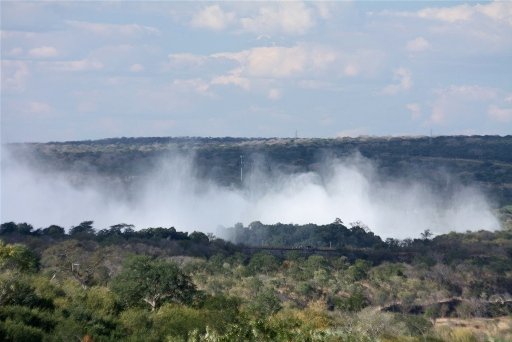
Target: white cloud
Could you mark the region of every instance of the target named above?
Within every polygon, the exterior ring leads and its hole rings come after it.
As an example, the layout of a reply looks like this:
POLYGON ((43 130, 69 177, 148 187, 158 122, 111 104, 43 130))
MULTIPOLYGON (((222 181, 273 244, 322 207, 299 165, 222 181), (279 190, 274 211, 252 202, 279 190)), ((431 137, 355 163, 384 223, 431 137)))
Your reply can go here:
POLYGON ((118 24, 100 23, 81 21, 75 21, 69 20, 65 22, 70 26, 77 29, 89 32, 95 34, 104 36, 121 35, 131 36, 141 34, 159 34, 160 32, 157 28, 149 26, 145 26, 137 24, 118 24))
POLYGON ((330 19, 332 15, 331 10, 331 6, 334 4, 330 2, 326 2, 321 1, 312 3, 315 7, 319 16, 323 19, 330 19))
POLYGON ((86 58, 79 60, 68 61, 48 62, 41 65, 46 65, 53 69, 61 71, 79 71, 96 70, 103 69, 103 65, 100 61, 93 59, 86 58))
POLYGON ((421 10, 417 12, 417 16, 421 18, 430 19, 434 19, 448 22, 465 21, 469 20, 472 16, 474 12, 473 7, 466 4, 457 6, 441 8, 426 8, 421 10))
POLYGON ((406 109, 407 109, 410 111, 411 117, 413 120, 419 119, 421 116, 421 108, 419 104, 417 103, 410 103, 406 105, 406 109))
POLYGON ((297 76, 309 70, 314 71, 319 71, 325 69, 330 65, 336 61, 336 52, 325 48, 317 48, 310 46, 298 45, 293 47, 259 47, 232 53, 220 53, 211 56, 215 58, 222 58, 232 60, 238 62, 242 74, 252 77, 269 78, 283 78, 297 76))
POLYGON ((447 7, 428 7, 415 12, 407 12, 385 11, 380 13, 384 15, 390 15, 406 17, 415 17, 430 20, 440 21, 449 23, 468 22, 475 19, 480 16, 496 22, 503 23, 507 25, 512 25, 512 2, 508 1, 496 1, 486 4, 474 4, 476 5, 465 4, 447 7))
POLYGON ((220 31, 230 27, 237 32, 245 32, 257 34, 259 38, 274 34, 301 35, 306 33, 315 26, 315 17, 326 20, 332 17, 332 5, 321 3, 311 3, 296 1, 289 2, 273 2, 246 4, 238 6, 224 3, 224 8, 217 4, 205 7, 193 15, 190 21, 190 25, 194 27, 202 28, 220 31), (225 9, 228 6, 236 8, 236 11, 229 11, 225 9))
POLYGON ((129 70, 132 72, 136 73, 141 72, 145 70, 144 66, 140 64, 134 64, 130 66, 129 70))
POLYGON ((512 3, 509 1, 494 1, 494 2, 484 5, 479 4, 475 6, 476 10, 481 13, 492 19, 504 22, 512 26, 512 3))
POLYGON ((386 86, 382 91, 385 94, 390 95, 394 95, 400 92, 408 90, 412 87, 413 83, 412 82, 411 72, 407 69, 402 67, 403 68, 398 68, 393 71, 393 79, 397 82, 386 86))
POLYGON ((201 11, 194 15, 190 23, 194 27, 210 29, 220 31, 218 30, 222 30, 232 23, 235 19, 235 13, 231 12, 225 12, 221 9, 219 5, 211 5, 201 10, 201 11))
MULTIPOLYGON (((303 2, 281 2, 279 3, 266 5, 260 8, 258 14, 254 16, 241 18, 240 23, 243 30, 246 31, 260 34, 263 33, 271 33, 280 32, 288 34, 304 34, 315 25, 312 11, 303 2)), ((329 14, 326 9, 321 8, 320 14, 325 16, 329 14)))
POLYGON ((29 51, 29 55, 36 58, 45 58, 54 57, 58 56, 58 52, 56 48, 49 46, 44 46, 40 47, 34 48, 29 51))
POLYGON ((359 70, 358 66, 357 66, 353 64, 350 64, 346 65, 343 71, 346 76, 355 76, 359 74, 359 70))
POLYGON ((269 90, 268 95, 268 99, 275 101, 281 98, 282 94, 280 90, 276 88, 273 88, 269 90))
POLYGON ((213 85, 234 85, 239 87, 245 90, 250 90, 251 83, 249 79, 241 76, 241 69, 234 69, 229 74, 217 76, 212 79, 210 83, 213 85))
POLYGON ((512 108, 501 108, 495 105, 491 105, 488 109, 488 114, 490 118, 496 121, 501 122, 511 122, 512 120, 512 108))
POLYGON ((8 90, 21 91, 25 89, 26 82, 30 74, 29 68, 27 63, 22 61, 2 60, 1 63, 1 68, 2 74, 1 81, 3 90, 8 90))
MULTIPOLYGON (((470 115, 477 116, 481 116, 481 109, 475 109, 489 101, 497 98, 499 92, 497 89, 475 85, 450 85, 452 86, 437 89, 434 92, 437 96, 432 106, 432 112, 429 119, 431 123, 438 124, 444 123, 462 115, 468 116, 470 115)), ((502 117, 507 113, 503 113, 497 108, 488 108, 488 114, 491 118, 494 114, 495 118, 502 117)))
POLYGON ((303 71, 307 63, 307 53, 303 48, 299 47, 288 48, 286 47, 263 47, 251 49, 242 53, 238 56, 245 57, 242 63, 247 69, 249 75, 262 77, 287 77, 303 71))
POLYGON ((430 122, 434 124, 440 124, 445 121, 447 113, 446 109, 445 108, 446 104, 444 102, 446 101, 437 101, 433 106, 430 118, 430 122))
POLYGON ((421 52, 426 50, 430 48, 430 44, 425 38, 421 37, 418 37, 414 39, 407 42, 406 49, 411 52, 421 52))
MULTIPOLYGON (((307 80, 315 80, 317 86, 319 83, 333 85, 326 79, 347 76, 354 76, 364 73, 371 75, 376 66, 375 62, 381 55, 377 52, 369 50, 358 51, 351 55, 345 54, 328 46, 308 44, 300 44, 290 47, 280 46, 260 47, 234 52, 222 52, 204 56, 187 53, 169 54, 169 61, 166 65, 167 68, 191 69, 207 64, 211 66, 210 70, 215 70, 216 65, 222 68, 232 65, 227 71, 211 78, 210 85, 233 85, 248 91, 256 81, 260 86, 270 80, 281 79, 292 79, 303 78, 307 80)), ((410 81, 404 80, 401 86, 406 87, 410 86, 410 81)), ((310 87, 304 83, 300 83, 300 87, 310 87)))
POLYGON ((195 79, 177 79, 173 81, 173 84, 182 90, 185 89, 193 90, 194 92, 206 95, 211 95, 209 92, 209 84, 203 80, 198 78, 193 78, 195 79))

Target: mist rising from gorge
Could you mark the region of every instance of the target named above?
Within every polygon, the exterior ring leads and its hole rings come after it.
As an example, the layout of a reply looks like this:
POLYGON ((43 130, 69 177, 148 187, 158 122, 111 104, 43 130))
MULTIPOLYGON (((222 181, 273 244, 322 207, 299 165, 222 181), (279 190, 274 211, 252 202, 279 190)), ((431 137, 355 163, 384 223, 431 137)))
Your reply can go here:
POLYGON ((456 184, 442 190, 422 180, 408 178, 390 179, 380 176, 373 162, 357 154, 345 159, 326 159, 315 172, 291 173, 268 171, 256 163, 245 175, 243 187, 224 187, 210 179, 198 177, 193 156, 175 153, 161 159, 159 163, 129 187, 120 182, 98 176, 80 180, 81 174, 66 172, 48 172, 32 163, 23 162, 4 149, 2 157, 1 221, 29 222, 37 228, 56 224, 68 228, 86 220, 94 220, 96 229, 119 223, 134 224, 137 228, 174 226, 177 230, 215 232, 218 225, 231 226, 238 222, 246 224, 255 221, 266 223, 327 224, 339 218, 346 224, 360 220, 379 236, 401 238, 416 237, 427 228, 436 233, 484 229, 492 230, 499 229, 499 222, 484 194, 475 187, 456 184))

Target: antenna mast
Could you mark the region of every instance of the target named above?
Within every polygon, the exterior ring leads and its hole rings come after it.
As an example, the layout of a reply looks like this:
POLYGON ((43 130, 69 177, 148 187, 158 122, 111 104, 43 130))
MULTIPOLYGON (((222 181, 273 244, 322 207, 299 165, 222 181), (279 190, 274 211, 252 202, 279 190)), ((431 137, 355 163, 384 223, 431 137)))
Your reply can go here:
POLYGON ((243 155, 240 155, 240 182, 243 183, 243 155))

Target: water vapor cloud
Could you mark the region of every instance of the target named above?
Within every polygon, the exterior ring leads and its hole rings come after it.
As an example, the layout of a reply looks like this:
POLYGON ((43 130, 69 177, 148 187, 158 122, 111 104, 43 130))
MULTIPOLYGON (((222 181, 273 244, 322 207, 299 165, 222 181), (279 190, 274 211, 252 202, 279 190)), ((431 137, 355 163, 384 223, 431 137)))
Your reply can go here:
POLYGON ((159 165, 128 186, 115 180, 96 177, 81 180, 80 175, 63 172, 48 172, 19 161, 4 150, 2 156, 1 221, 28 222, 39 228, 55 224, 68 228, 86 220, 95 220, 95 228, 104 228, 121 222, 133 224, 138 228, 175 226, 177 230, 215 232, 218 226, 231 226, 238 222, 246 224, 255 221, 266 223, 327 224, 339 218, 346 223, 361 221, 379 236, 397 238, 416 237, 427 228, 437 233, 483 229, 494 230, 501 226, 485 196, 476 187, 457 185, 443 190, 421 180, 383 178, 378 172, 373 162, 358 155, 345 159, 326 160, 315 172, 291 173, 266 171, 256 165, 247 173, 242 186, 223 187, 210 179, 198 177, 193 157, 180 154, 163 158, 159 165))

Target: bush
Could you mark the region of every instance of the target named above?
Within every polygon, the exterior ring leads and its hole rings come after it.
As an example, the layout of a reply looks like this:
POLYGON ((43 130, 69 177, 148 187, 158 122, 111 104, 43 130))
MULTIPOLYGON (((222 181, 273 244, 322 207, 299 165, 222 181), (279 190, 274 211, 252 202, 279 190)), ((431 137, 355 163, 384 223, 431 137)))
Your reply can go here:
POLYGON ((6 269, 15 270, 23 272, 32 272, 37 271, 39 264, 37 256, 29 249, 25 246, 18 244, 4 244, 0 239, 0 269, 6 269))
POLYGON ((21 322, 8 319, 4 321, 0 321, 0 340, 7 342, 17 342, 21 341, 26 342, 38 342, 43 340, 44 334, 42 330, 34 327, 28 326, 21 322))
POLYGON ((204 333, 207 325, 215 319, 211 317, 209 311, 205 310, 199 310, 192 308, 174 304, 164 304, 157 312, 153 314, 153 328, 158 332, 158 336, 167 336, 169 340, 180 338, 186 340, 191 332, 195 330, 201 333, 204 333))
POLYGON ((259 292, 256 296, 248 305, 248 309, 250 313, 258 317, 266 317, 280 310, 282 306, 280 301, 272 289, 266 289, 259 292))

